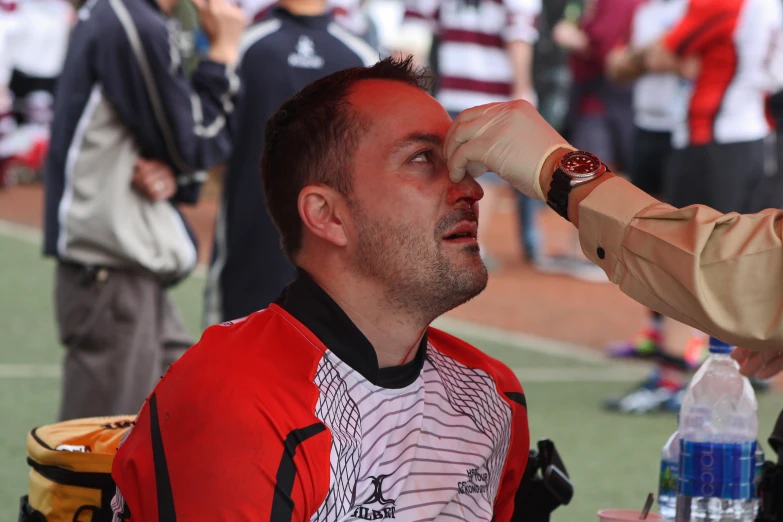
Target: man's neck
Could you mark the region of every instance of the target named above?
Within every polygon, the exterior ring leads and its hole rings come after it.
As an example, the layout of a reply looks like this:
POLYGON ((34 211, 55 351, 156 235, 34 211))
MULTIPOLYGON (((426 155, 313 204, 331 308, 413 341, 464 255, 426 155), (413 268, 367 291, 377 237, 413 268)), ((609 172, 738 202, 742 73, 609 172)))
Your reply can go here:
POLYGON ((302 16, 316 16, 325 14, 327 11, 327 3, 323 0, 279 0, 278 4, 292 14, 302 16))
POLYGON ((415 358, 420 342, 429 322, 415 317, 411 314, 400 311, 386 302, 384 290, 376 282, 344 276, 336 278, 319 276, 317 272, 310 274, 314 281, 331 297, 369 341, 375 350, 380 368, 398 366, 415 358))

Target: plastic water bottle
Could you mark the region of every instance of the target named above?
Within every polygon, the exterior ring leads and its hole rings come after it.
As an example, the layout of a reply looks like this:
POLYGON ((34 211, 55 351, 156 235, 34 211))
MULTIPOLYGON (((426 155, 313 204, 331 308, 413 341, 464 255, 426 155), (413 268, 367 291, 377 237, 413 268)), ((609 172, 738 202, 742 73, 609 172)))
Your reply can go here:
POLYGON ((680 446, 680 439, 679 430, 676 430, 669 438, 663 447, 661 454, 661 463, 658 500, 659 504, 659 511, 661 515, 670 520, 675 519, 676 507, 680 446))
POLYGON ((757 404, 754 392, 748 379, 738 373, 739 366, 729 355, 733 347, 711 337, 708 358, 694 376, 686 392, 680 412, 680 458, 676 521, 698 520, 751 522, 754 518, 754 480, 756 472, 756 442, 758 433, 757 404))
POLYGON ((761 443, 757 441, 755 460, 754 497, 756 503, 754 511, 754 519, 758 516, 758 512, 760 507, 760 491, 759 487, 763 476, 763 470, 765 459, 765 455, 761 443))

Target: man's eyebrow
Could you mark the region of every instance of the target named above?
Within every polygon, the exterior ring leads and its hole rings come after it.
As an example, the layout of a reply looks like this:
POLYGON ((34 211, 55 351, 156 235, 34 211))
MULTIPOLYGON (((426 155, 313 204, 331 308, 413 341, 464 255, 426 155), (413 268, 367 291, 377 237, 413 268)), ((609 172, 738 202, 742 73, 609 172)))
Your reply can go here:
POLYGON ((420 143, 424 143, 439 147, 442 145, 443 141, 441 136, 435 134, 414 132, 406 136, 397 142, 393 147, 391 151, 392 154, 396 153, 409 146, 420 143))

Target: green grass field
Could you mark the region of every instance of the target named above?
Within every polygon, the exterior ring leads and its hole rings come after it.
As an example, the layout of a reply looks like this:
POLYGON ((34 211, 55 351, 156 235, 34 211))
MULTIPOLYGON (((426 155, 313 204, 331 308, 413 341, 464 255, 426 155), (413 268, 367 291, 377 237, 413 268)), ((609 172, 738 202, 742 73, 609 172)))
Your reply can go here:
MULTIPOLYGON (((558 510, 553 519, 557 522, 577 522, 596 521, 595 512, 602 507, 637 508, 643 504, 646 494, 657 487, 658 458, 661 447, 676 425, 674 415, 628 417, 606 414, 597 407, 602 398, 625 390, 640 369, 611 367, 607 363, 553 355, 515 343, 488 340, 478 333, 466 338, 490 354, 504 361, 518 372, 527 396, 532 440, 548 436, 556 442, 576 488, 576 493, 571 505, 558 510), (618 376, 627 375, 628 382, 619 382, 618 376)), ((18 499, 27 489, 27 467, 25 461, 25 437, 30 428, 55 421, 59 397, 58 368, 62 355, 54 327, 52 300, 53 262, 41 258, 38 244, 0 235, 0 521, 16 520, 18 499)), ((203 281, 192 277, 173 293, 194 335, 198 334, 203 281)), ((783 402, 780 395, 768 394, 759 398, 761 440, 768 436, 783 402)))

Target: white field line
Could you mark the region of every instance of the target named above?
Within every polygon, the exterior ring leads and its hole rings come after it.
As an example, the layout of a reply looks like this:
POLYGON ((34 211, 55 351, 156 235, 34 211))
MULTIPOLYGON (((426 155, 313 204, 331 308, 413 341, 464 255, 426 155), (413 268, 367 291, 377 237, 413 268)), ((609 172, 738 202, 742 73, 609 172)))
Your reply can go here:
POLYGON ((434 322, 433 326, 447 331, 453 335, 468 337, 472 339, 483 340, 525 350, 533 351, 552 356, 592 363, 609 364, 607 358, 585 347, 569 343, 516 332, 447 317, 441 317, 434 322))
POLYGON ((634 382, 643 380, 649 372, 649 368, 641 365, 637 368, 612 367, 608 368, 563 368, 553 367, 545 368, 541 367, 537 368, 513 369, 523 386, 527 383, 561 383, 575 382, 590 383, 613 382, 634 382))
POLYGON ((0 220, 0 235, 10 237, 34 244, 40 244, 42 240, 42 233, 38 228, 14 223, 4 220, 0 220))
POLYGON ((60 365, 14 364, 0 364, 0 378, 60 378, 62 372, 60 365))

